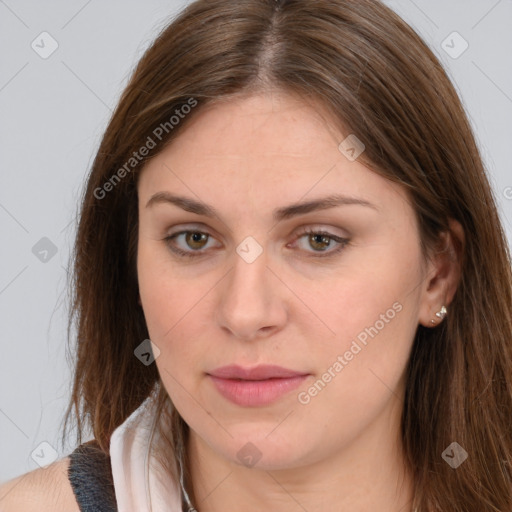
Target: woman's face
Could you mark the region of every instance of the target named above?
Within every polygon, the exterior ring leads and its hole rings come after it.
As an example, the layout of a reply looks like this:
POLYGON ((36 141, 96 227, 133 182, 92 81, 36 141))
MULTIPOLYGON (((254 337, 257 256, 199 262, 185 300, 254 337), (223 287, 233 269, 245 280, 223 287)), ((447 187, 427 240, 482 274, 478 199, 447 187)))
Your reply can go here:
POLYGON ((426 272, 422 264, 418 231, 413 211, 402 189, 371 171, 337 146, 350 134, 337 132, 315 109, 292 96, 273 93, 234 100, 198 111, 184 132, 145 166, 138 185, 139 203, 138 275, 141 300, 151 340, 160 351, 156 362, 164 387, 200 445, 222 459, 260 468, 291 468, 325 459, 351 445, 364 432, 397 432, 402 404, 404 371, 420 317, 426 272), (322 204, 334 195, 358 200, 322 204))

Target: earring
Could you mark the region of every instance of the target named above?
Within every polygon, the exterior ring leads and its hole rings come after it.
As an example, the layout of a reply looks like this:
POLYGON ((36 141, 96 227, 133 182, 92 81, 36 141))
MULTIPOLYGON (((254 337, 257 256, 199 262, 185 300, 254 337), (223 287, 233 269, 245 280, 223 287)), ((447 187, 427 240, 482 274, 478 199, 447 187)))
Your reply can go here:
MULTIPOLYGON (((442 321, 445 317, 447 313, 447 310, 445 306, 443 304, 440 311, 436 313, 436 316, 442 321)), ((434 319, 433 320, 432 318, 431 322, 434 326, 436 323, 434 319)))

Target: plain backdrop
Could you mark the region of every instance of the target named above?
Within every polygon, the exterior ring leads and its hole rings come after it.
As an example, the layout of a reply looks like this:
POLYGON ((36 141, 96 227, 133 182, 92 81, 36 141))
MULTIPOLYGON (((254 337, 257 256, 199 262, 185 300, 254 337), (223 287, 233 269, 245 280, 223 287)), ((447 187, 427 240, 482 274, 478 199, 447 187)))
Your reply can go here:
MULTIPOLYGON (((40 466, 37 461, 64 457, 75 448, 72 438, 63 448, 60 443, 63 416, 71 390, 71 369, 66 357, 68 300, 66 285, 68 260, 76 229, 76 215, 78 199, 106 124, 135 64, 162 27, 188 2, 153 0, 47 0, 0 0, 0 227, 2 236, 0 274, 1 351, 0 362, 0 483, 40 466)), ((475 131, 499 205, 509 242, 512 238, 512 30, 512 0, 394 0, 385 2, 403 17, 426 41, 441 60, 458 90, 475 131)))

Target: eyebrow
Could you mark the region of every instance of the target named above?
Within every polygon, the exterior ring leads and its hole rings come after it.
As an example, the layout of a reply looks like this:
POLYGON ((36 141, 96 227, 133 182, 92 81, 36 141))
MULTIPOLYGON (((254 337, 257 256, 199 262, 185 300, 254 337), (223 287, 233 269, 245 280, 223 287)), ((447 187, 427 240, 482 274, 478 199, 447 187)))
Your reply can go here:
MULTIPOLYGON (((297 216, 319 210, 323 210, 345 205, 357 205, 371 208, 377 211, 380 211, 375 205, 364 199, 336 194, 324 197, 305 202, 297 203, 275 209, 273 212, 273 220, 277 222, 297 216)), ((146 208, 159 203, 168 203, 173 204, 186 211, 200 215, 213 218, 221 218, 217 210, 212 206, 187 197, 172 194, 168 192, 162 191, 154 194, 146 204, 146 208)))

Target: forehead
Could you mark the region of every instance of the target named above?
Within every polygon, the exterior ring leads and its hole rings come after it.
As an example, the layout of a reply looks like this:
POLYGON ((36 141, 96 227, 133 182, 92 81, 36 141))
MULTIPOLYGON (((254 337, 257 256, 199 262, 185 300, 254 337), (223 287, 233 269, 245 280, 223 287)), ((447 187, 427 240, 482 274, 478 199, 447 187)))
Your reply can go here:
POLYGON ((317 103, 307 102, 296 96, 273 92, 245 97, 235 98, 207 105, 197 112, 177 138, 146 165, 139 179, 139 195, 147 201, 150 195, 165 190, 206 199, 220 205, 236 202, 258 203, 268 208, 334 193, 345 194, 361 197, 375 204, 387 203, 392 206, 405 199, 404 194, 397 186, 372 171, 356 160, 351 162, 337 147, 350 133, 343 132, 317 103))
POLYGON ((207 105, 193 118, 187 128, 175 141, 182 146, 199 148, 202 156, 230 156, 271 154, 277 156, 284 154, 304 157, 316 154, 320 146, 337 147, 340 134, 334 126, 334 121, 327 116, 321 105, 311 100, 306 101, 297 96, 280 92, 268 92, 255 95, 230 98, 207 105))

